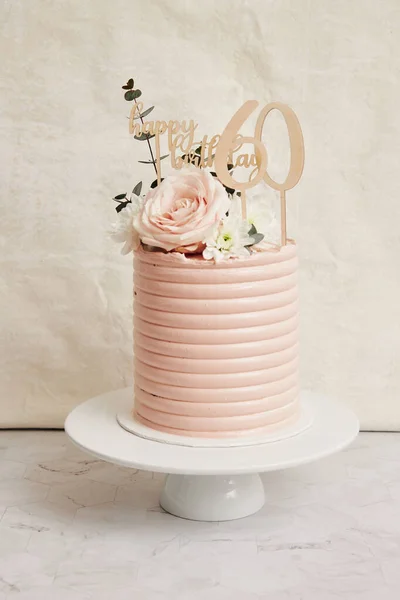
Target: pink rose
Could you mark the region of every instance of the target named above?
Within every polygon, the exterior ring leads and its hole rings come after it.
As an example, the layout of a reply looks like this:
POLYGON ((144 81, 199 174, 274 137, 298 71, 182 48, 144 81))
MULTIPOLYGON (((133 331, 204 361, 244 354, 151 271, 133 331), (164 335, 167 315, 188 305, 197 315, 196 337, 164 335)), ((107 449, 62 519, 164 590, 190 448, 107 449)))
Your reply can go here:
POLYGON ((133 224, 140 237, 142 243, 161 248, 167 251, 176 250, 183 252, 194 252, 202 250, 203 242, 229 209, 230 200, 222 184, 207 171, 195 168, 183 171, 177 171, 172 175, 168 176, 159 186, 149 191, 145 198, 142 209, 135 218, 133 224))

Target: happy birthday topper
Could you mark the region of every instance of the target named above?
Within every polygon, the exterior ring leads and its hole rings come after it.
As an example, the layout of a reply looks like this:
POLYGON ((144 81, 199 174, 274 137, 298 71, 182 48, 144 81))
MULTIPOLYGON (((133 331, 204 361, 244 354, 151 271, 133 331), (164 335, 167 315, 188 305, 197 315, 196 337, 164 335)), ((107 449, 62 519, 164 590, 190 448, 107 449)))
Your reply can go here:
POLYGON ((129 115, 129 131, 138 140, 147 141, 150 150, 151 160, 142 162, 153 165, 157 176, 154 184, 158 185, 162 182, 161 163, 168 155, 161 156, 160 145, 160 137, 166 134, 172 167, 178 169, 190 164, 202 168, 213 168, 215 174, 230 194, 236 191, 241 196, 242 214, 246 219, 246 191, 263 181, 280 194, 281 218, 281 245, 287 244, 286 207, 286 192, 296 186, 302 175, 304 164, 304 145, 302 131, 298 120, 291 107, 279 102, 273 102, 264 106, 258 116, 253 136, 243 136, 239 131, 260 104, 255 100, 246 101, 237 111, 226 126, 222 133, 210 136, 204 135, 200 142, 195 140, 198 124, 192 119, 180 120, 144 120, 154 107, 145 110, 142 102, 137 100, 141 95, 140 90, 133 90, 133 80, 129 80, 123 88, 127 90, 125 99, 134 101, 129 115), (290 151, 290 163, 286 179, 281 183, 274 180, 268 173, 268 156, 267 149, 262 139, 263 130, 266 119, 273 110, 279 111, 284 118, 288 132, 290 151), (247 180, 238 182, 233 176, 235 166, 249 168, 247 180), (244 144, 251 144, 254 148, 254 153, 244 153, 240 151, 244 144), (155 157, 150 142, 153 137, 155 141, 155 157))

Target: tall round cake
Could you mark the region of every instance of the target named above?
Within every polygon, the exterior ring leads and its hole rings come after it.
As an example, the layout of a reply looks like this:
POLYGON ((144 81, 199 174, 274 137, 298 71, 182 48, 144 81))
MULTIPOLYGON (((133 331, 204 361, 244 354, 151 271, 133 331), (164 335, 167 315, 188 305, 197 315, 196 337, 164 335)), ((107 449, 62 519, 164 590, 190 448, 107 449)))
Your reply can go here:
POLYGON ((270 431, 294 422, 299 414, 298 389, 298 324, 297 249, 293 242, 284 246, 256 252, 247 257, 215 263, 203 259, 201 255, 187 256, 177 253, 150 252, 141 248, 134 253, 134 345, 135 419, 152 429, 184 436, 216 438, 247 436, 270 431))
POLYGON ((134 408, 125 425, 128 430, 164 441, 176 436, 193 438, 185 444, 196 446, 198 438, 222 439, 219 445, 240 445, 294 434, 303 425, 298 396, 298 329, 297 246, 287 235, 286 193, 294 188, 301 178, 304 162, 304 147, 300 123, 291 108, 279 102, 271 102, 260 109, 257 100, 247 100, 234 114, 220 134, 203 135, 194 119, 172 120, 148 119, 155 106, 144 107, 142 92, 131 77, 123 87, 125 100, 131 103, 129 131, 149 152, 148 160, 138 160, 156 173, 156 178, 143 193, 143 181, 136 183, 131 194, 124 193, 114 196, 118 218, 112 233, 115 241, 123 243, 122 254, 134 252, 134 408), (264 124, 272 110, 280 113, 287 127, 290 157, 286 179, 277 183, 268 171, 269 159, 263 134, 264 124), (279 214, 278 218, 265 190, 266 185, 279 195, 279 214), (248 135, 248 122, 258 108, 253 135, 248 135), (168 145, 165 155, 161 146, 162 138, 168 145), (171 170, 164 160, 169 157, 171 170))

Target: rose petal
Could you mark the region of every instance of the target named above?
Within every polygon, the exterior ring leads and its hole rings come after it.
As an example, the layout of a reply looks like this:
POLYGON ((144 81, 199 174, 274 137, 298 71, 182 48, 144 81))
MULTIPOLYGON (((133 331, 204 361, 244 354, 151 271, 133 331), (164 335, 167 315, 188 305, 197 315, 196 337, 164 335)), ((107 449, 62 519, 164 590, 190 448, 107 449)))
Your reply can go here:
POLYGON ((199 169, 191 169, 186 171, 180 171, 168 177, 156 188, 150 190, 146 197, 141 211, 134 221, 134 226, 145 244, 162 248, 168 251, 179 248, 187 247, 189 252, 200 245, 210 233, 211 229, 218 223, 228 210, 230 201, 221 183, 210 175, 207 171, 199 169))

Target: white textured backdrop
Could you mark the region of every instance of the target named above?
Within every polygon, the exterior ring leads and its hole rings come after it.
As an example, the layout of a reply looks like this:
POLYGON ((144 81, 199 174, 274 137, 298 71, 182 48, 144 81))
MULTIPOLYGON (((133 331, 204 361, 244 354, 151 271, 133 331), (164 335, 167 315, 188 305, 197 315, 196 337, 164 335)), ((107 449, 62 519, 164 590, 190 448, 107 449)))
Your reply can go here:
POLYGON ((357 411, 365 428, 400 429, 400 267, 400 204, 399 200, 400 116, 400 6, 398 0, 267 0, 237 1, 39 0, 3 0, 1 7, 1 219, 1 369, 0 426, 61 426, 67 411, 87 397, 131 383, 131 260, 123 257, 105 234, 114 215, 112 195, 128 190, 147 170, 136 165, 144 149, 127 135, 127 105, 119 87, 133 74, 146 101, 159 107, 157 116, 194 116, 212 132, 217 132, 245 99, 280 100, 292 105, 301 120, 306 144, 306 171, 290 198, 300 206, 303 385, 347 402, 357 411))

